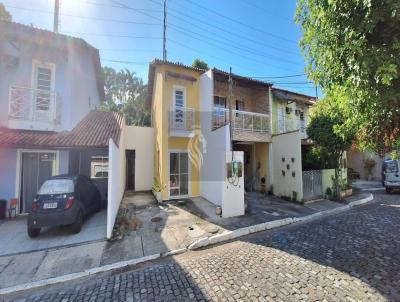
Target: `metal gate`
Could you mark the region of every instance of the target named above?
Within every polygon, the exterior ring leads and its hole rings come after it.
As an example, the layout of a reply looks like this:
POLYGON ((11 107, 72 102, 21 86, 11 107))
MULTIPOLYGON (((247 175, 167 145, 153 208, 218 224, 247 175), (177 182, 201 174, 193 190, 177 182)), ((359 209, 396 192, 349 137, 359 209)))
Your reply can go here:
POLYGON ((318 198, 323 196, 322 187, 322 171, 320 170, 312 170, 308 171, 303 171, 302 173, 303 185, 303 196, 304 200, 308 200, 318 198))

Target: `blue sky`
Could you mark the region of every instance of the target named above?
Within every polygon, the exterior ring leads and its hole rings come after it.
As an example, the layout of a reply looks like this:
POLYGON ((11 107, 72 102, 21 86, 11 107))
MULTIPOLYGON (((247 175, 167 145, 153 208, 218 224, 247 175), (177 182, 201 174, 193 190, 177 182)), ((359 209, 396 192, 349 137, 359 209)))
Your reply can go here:
MULTIPOLYGON (((167 0, 167 58, 171 61, 177 61, 190 65, 195 58, 200 58, 205 61, 212 67, 228 70, 231 65, 234 72, 241 75, 255 77, 276 83, 275 86, 315 96, 315 89, 304 74, 305 62, 297 45, 302 33, 293 20, 296 4, 296 0, 167 0)), ((148 63, 154 58, 162 58, 162 32, 163 5, 161 0, 61 0, 60 32, 70 35, 81 37, 100 50, 102 65, 117 68, 127 68, 135 72, 147 82, 148 63)), ((53 26, 53 16, 54 0, 0 0, 12 14, 15 21, 51 30, 53 26)))

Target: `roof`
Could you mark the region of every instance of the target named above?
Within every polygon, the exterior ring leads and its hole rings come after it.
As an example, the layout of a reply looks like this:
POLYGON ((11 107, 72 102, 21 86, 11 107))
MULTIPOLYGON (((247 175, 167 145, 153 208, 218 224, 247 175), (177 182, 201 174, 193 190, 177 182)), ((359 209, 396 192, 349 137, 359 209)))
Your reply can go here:
POLYGON ((155 59, 149 64, 148 81, 148 92, 147 103, 150 108, 150 105, 151 107, 154 82, 155 68, 158 66, 166 65, 169 66, 181 68, 192 71, 197 72, 201 74, 207 71, 205 70, 200 68, 194 67, 177 62, 165 61, 159 59, 155 59))
POLYGON ((72 130, 58 133, 54 132, 23 130, 0 128, 0 146, 5 147, 40 147, 63 148, 86 148, 107 147, 111 137, 118 146, 124 121, 123 114, 115 112, 108 112, 95 110, 88 113, 72 130))
MULTIPOLYGON (((268 87, 272 86, 274 84, 267 82, 263 81, 248 77, 242 76, 233 73, 231 74, 232 78, 245 83, 250 84, 268 87)), ((216 68, 213 68, 213 71, 214 75, 218 75, 223 77, 227 79, 228 78, 230 73, 216 68)))
POLYGON ((279 99, 292 101, 306 104, 310 105, 314 105, 317 99, 318 98, 307 95, 282 89, 273 87, 273 91, 274 95, 279 99))
POLYGON ((12 33, 11 38, 15 39, 17 33, 24 34, 27 38, 23 41, 30 41, 35 42, 46 43, 52 47, 59 48, 66 46, 68 44, 72 43, 72 45, 80 47, 83 51, 88 51, 92 58, 93 63, 96 71, 96 80, 98 88, 99 95, 102 100, 106 99, 105 98, 104 89, 104 80, 102 76, 102 72, 99 53, 99 50, 88 43, 84 39, 63 34, 54 32, 49 30, 39 28, 15 22, 0 20, 0 34, 3 30, 4 32, 11 31, 12 33))

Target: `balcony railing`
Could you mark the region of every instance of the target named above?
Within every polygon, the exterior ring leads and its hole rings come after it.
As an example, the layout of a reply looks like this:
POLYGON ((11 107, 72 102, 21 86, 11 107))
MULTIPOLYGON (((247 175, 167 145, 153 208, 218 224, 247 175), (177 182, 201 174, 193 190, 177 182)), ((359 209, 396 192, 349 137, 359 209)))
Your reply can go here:
POLYGON ((285 118, 285 120, 280 120, 278 119, 277 123, 277 127, 278 133, 281 133, 294 131, 299 130, 300 132, 301 138, 304 139, 308 137, 306 129, 307 123, 305 119, 295 118, 285 118))
MULTIPOLYGON (((270 128, 270 120, 268 114, 264 114, 252 112, 242 111, 236 110, 232 110, 232 115, 233 121, 232 125, 235 130, 244 131, 261 132, 268 133, 270 128)), ((217 128, 221 127, 225 125, 229 122, 229 109, 225 108, 220 108, 214 107, 213 114, 213 127, 217 128)))
POLYGON ((9 92, 9 108, 8 112, 9 120, 15 120, 45 123, 53 125, 58 125, 60 122, 60 107, 56 92, 24 87, 11 86, 9 92))
POLYGON ((195 126, 195 110, 192 108, 184 107, 180 107, 176 106, 173 110, 170 111, 169 124, 170 130, 176 131, 189 132, 193 131, 195 126))

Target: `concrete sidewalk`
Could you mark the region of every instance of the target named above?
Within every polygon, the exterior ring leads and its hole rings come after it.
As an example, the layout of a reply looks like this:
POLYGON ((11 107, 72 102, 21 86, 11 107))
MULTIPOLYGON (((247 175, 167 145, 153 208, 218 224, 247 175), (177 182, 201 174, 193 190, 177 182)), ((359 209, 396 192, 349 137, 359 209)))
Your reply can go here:
MULTIPOLYGON (((215 215, 215 209, 205 200, 186 200, 167 204, 159 205, 147 196, 133 196, 125 198, 121 206, 121 213, 128 218, 127 222, 130 227, 126 230, 120 240, 96 242, 61 248, 50 249, 42 251, 4 257, 0 257, 0 288, 5 288, 69 274, 91 270, 102 266, 124 261, 163 254, 173 251, 183 251, 200 240, 229 234, 236 230, 241 230, 269 222, 302 217, 307 217, 333 209, 338 209, 345 204, 322 200, 303 205, 287 202, 275 197, 267 197, 261 194, 254 193, 247 196, 248 200, 248 213, 242 217, 230 218, 220 218, 215 215), (156 216, 161 220, 157 225, 152 221, 156 216)), ((367 194, 361 194, 351 199, 363 198, 367 194)))

